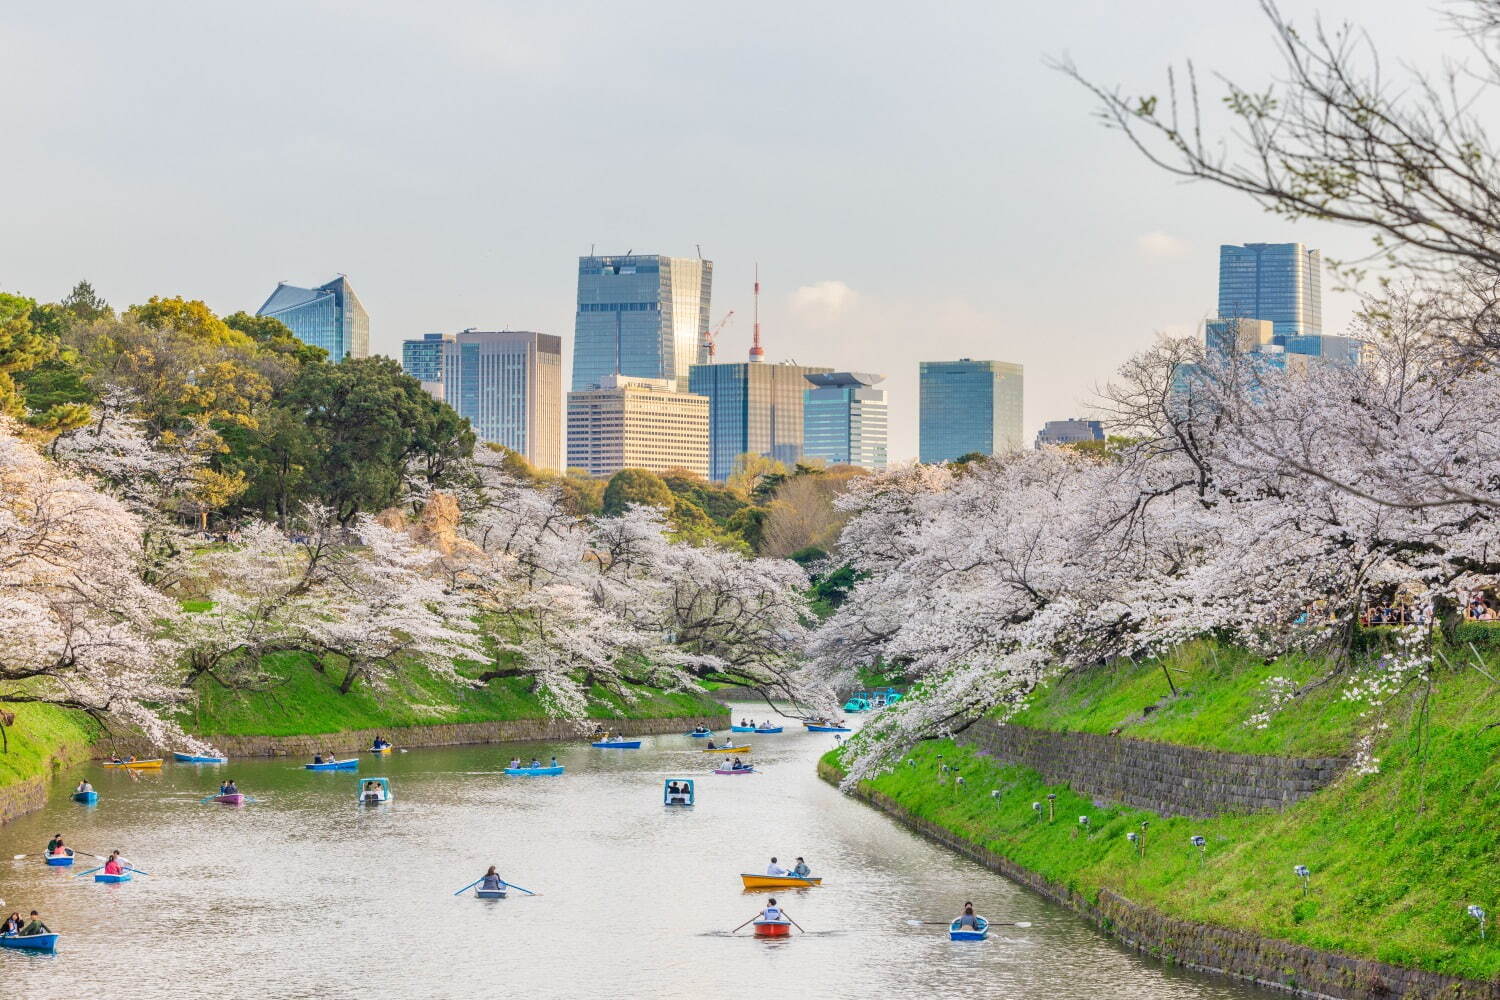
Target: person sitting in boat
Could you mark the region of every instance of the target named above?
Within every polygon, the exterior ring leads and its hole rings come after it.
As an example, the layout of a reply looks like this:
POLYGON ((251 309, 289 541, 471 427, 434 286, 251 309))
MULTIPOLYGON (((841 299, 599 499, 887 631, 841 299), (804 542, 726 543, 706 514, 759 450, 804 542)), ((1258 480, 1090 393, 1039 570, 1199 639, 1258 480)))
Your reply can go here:
POLYGON ((520 758, 513 758, 508 766, 511 769, 520 769, 522 766, 520 758))
POLYGON ((555 768, 561 766, 556 756, 555 755, 550 758, 550 765, 548 766, 555 768))
POLYGON ((324 756, 320 753, 316 753, 313 762, 316 766, 325 763, 324 756))
POLYGON ((748 767, 736 756, 732 761, 731 766, 731 770, 746 770, 748 767))
POLYGON ((791 874, 804 878, 810 876, 811 872, 810 868, 805 861, 805 859, 799 856, 796 860, 796 863, 793 868, 791 874))
POLYGON ((108 875, 117 875, 124 874, 129 867, 129 862, 121 857, 119 850, 114 850, 104 864, 104 873, 108 875))
POLYGON ((221 788, 220 795, 230 795, 239 794, 239 790, 236 783, 233 779, 228 779, 221 788))
POLYGON ((759 919, 765 921, 780 922, 788 918, 784 917, 784 912, 778 905, 776 899, 773 897, 768 899, 766 907, 761 912, 759 919))
POLYGON ((499 890, 504 888, 506 884, 502 878, 498 875, 496 866, 491 865, 481 880, 480 888, 487 890, 499 890))
POLYGON ((18 911, 13 911, 0 928, 0 934, 7 935, 17 935, 21 933, 24 923, 18 911))
POLYGON ((966 901, 962 913, 954 922, 954 926, 958 929, 969 929, 978 930, 978 919, 974 911, 973 905, 971 901, 966 901))
POLYGON ((50 928, 47 927, 36 910, 30 911, 30 918, 21 932, 21 936, 26 936, 51 933, 50 928))
POLYGON ((91 784, 87 779, 82 779, 75 790, 75 794, 93 792, 94 790, 91 784))
POLYGON ((54 834, 53 838, 47 843, 46 853, 50 855, 66 852, 61 832, 54 834))
POLYGON ((364 796, 367 803, 379 802, 381 799, 381 790, 379 785, 374 780, 366 783, 364 790, 364 796))
MULTIPOLYGON (((784 867, 780 866, 776 857, 772 857, 768 866, 765 875, 773 877, 784 877, 790 874, 784 867)), ((775 903, 774 899, 770 902, 775 903)))
POLYGON ((539 759, 534 757, 530 763, 529 767, 533 769, 537 769, 542 767, 541 763, 539 759))

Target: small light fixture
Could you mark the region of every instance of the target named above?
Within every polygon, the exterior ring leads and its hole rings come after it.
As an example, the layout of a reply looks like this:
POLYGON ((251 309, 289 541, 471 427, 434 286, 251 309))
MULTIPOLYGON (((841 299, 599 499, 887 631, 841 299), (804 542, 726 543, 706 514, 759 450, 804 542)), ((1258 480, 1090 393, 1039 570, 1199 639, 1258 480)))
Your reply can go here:
POLYGON ((1001 795, 1001 791, 998 789, 992 789, 991 793, 991 797, 995 799, 999 799, 1001 795))
POLYGON ((1300 864, 1294 866, 1293 870, 1295 876, 1301 880, 1303 891, 1303 895, 1306 896, 1310 889, 1310 871, 1307 866, 1300 864))
POLYGON ((1478 921, 1479 925, 1481 940, 1484 940, 1486 936, 1486 921, 1487 915, 1485 910, 1478 905, 1472 904, 1467 907, 1467 914, 1478 921))
POLYGON ((1200 852, 1200 865, 1206 855, 1206 838, 1200 835, 1195 835, 1190 838, 1191 845, 1198 848, 1200 852))
POLYGON ((1078 822, 1081 827, 1087 829, 1089 828, 1090 820, 1087 815, 1080 815, 1078 818, 1078 822))
POLYGON ((1056 793, 1048 793, 1046 797, 1048 805, 1048 823, 1054 821, 1055 817, 1055 801, 1057 797, 1056 793))
POLYGON ((1034 801, 1032 804, 1032 808, 1039 821, 1040 820, 1041 814, 1042 806, 1040 801, 1034 801))

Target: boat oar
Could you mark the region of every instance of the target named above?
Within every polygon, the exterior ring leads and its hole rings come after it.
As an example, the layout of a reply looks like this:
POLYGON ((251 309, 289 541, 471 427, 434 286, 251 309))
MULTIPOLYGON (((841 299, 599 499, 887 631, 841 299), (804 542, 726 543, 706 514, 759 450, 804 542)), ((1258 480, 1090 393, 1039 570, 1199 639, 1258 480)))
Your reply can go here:
POLYGON ((783 912, 782 916, 800 931, 805 934, 807 932, 788 915, 783 912))
POLYGON ((758 913, 749 919, 729 932, 730 934, 734 934, 739 930, 760 918, 761 914, 758 913))
MULTIPOLYGON (((951 926, 953 922, 952 920, 940 921, 924 921, 912 919, 907 919, 905 923, 912 926, 936 925, 951 926)), ((989 927, 1010 926, 1024 928, 1028 928, 1033 925, 1029 922, 1024 921, 1012 922, 1006 922, 990 921, 985 925, 989 927)))
POLYGON ((149 876, 151 874, 137 868, 131 866, 127 866, 125 870, 131 872, 135 872, 135 873, 149 876))
POLYGON ((478 879, 453 893, 452 895, 456 896, 463 893, 477 885, 484 879, 483 875, 480 879, 478 879))
POLYGON ((76 874, 72 877, 80 877, 92 874, 102 870, 105 866, 99 866, 76 874))
POLYGON ((510 888, 513 888, 523 892, 531 896, 536 896, 540 894, 511 883, 506 882, 502 879, 503 883, 510 888))

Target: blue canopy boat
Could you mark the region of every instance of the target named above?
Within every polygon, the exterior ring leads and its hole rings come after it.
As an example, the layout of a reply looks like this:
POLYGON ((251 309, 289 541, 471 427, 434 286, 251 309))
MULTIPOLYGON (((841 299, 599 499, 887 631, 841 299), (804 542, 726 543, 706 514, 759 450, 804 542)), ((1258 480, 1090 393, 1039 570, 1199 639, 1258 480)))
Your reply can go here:
POLYGON ((676 778, 665 779, 663 786, 663 805, 670 807, 692 807, 695 803, 694 779, 676 778))
POLYGON ((842 707, 844 712, 855 713, 869 711, 872 707, 869 695, 865 692, 859 692, 846 701, 842 707))
POLYGON ((28 935, 0 934, 0 947, 51 952, 55 951, 61 934, 55 933, 28 935))
POLYGON ((639 749, 642 744, 642 740, 610 740, 592 742, 591 746, 595 748, 624 749, 639 749))
POLYGON ((356 800, 359 805, 373 806, 390 802, 394 796, 388 779, 384 777, 358 779, 356 800))
POLYGON ((94 874, 94 881, 98 883, 117 884, 131 881, 133 876, 127 871, 116 874, 108 874, 101 871, 94 874))
POLYGON ((950 940, 959 941, 978 941, 987 939, 988 927, 988 920, 983 917, 975 917, 975 928, 959 929, 959 920, 955 919, 950 925, 950 940))
POLYGON ((183 763, 218 764, 227 762, 227 757, 188 754, 174 751, 173 756, 174 761, 183 763))
POLYGON ((313 763, 305 764, 304 768, 308 770, 319 771, 357 770, 359 765, 359 757, 342 760, 324 761, 320 763, 313 763))
POLYGON ((525 767, 514 768, 508 767, 504 769, 504 774, 511 776, 553 776, 562 775, 565 771, 565 767, 561 765, 555 766, 525 767))
POLYGON ((98 799, 98 793, 92 790, 73 793, 72 799, 77 802, 92 805, 97 803, 98 799))

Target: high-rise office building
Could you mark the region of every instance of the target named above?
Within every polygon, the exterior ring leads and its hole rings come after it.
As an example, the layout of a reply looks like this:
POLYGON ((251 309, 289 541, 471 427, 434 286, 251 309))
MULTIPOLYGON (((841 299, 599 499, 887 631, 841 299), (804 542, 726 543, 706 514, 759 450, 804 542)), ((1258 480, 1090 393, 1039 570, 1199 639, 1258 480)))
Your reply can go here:
POLYGON ((694 365, 690 374, 690 391, 709 398, 710 446, 710 478, 720 482, 730 477, 736 459, 746 453, 767 456, 791 466, 802 457, 804 440, 804 391, 809 387, 805 375, 831 372, 832 368, 780 363, 749 362, 694 365))
POLYGON ((1047 421, 1037 436, 1034 446, 1038 449, 1048 446, 1054 446, 1089 441, 1102 441, 1105 437, 1102 424, 1099 420, 1089 420, 1081 418, 1047 421))
POLYGON ((281 282, 255 315, 276 318, 288 326, 297 338, 310 345, 326 350, 331 361, 338 362, 346 357, 363 358, 369 355, 369 317, 345 276, 341 276, 314 288, 305 288, 281 282))
POLYGON ((986 455, 1023 448, 1023 366, 1018 364, 964 359, 920 363, 919 456, 923 463, 947 462, 969 453, 986 455))
POLYGON ((690 366, 706 361, 713 262, 699 258, 675 258, 655 255, 583 256, 579 261, 572 389, 579 392, 601 384, 611 374, 672 380, 678 391, 688 390, 690 366))
POLYGON ((660 473, 673 469, 687 469, 707 478, 709 470, 709 400, 706 396, 676 391, 674 380, 604 375, 599 386, 568 393, 567 451, 569 468, 583 468, 590 476, 607 477, 625 468, 639 468, 660 473))
POLYGON ((1250 243, 1243 245, 1221 245, 1220 250, 1218 317, 1223 318, 1249 318, 1271 321, 1278 345, 1283 337, 1317 335, 1322 334, 1321 293, 1321 253, 1298 243, 1278 244, 1250 243))
POLYGON ((501 444, 523 455, 534 467, 555 472, 563 471, 561 337, 525 331, 488 331, 466 330, 439 341, 442 349, 441 370, 442 398, 462 416, 468 418, 479 440, 501 444))
POLYGON ((874 388, 885 376, 856 372, 807 373, 804 381, 813 384, 804 391, 803 454, 806 458, 823 460, 829 464, 848 464, 872 470, 883 470, 887 463, 888 416, 885 390, 874 388))
POLYGON ((405 339, 402 344, 402 367, 405 372, 420 381, 428 392, 440 399, 444 398, 442 382, 444 344, 453 341, 453 335, 442 333, 429 333, 420 338, 405 339))

